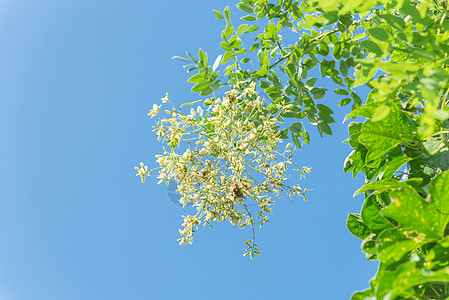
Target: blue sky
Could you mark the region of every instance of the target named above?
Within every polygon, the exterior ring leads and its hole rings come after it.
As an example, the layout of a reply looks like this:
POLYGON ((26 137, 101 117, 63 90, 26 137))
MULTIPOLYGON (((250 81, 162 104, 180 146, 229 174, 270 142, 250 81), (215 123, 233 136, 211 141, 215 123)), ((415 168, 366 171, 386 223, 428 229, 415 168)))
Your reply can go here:
MULTIPOLYGON (((312 171, 303 185, 312 189, 307 202, 285 199, 276 203, 272 220, 256 235, 264 253, 252 261, 242 255, 245 249, 243 240, 250 237, 250 231, 235 230, 229 223, 216 225, 214 230, 198 230, 193 245, 180 247, 176 241, 184 210, 169 201, 165 187, 150 179, 143 185, 135 175, 134 167, 143 161, 155 167, 154 155, 162 150, 151 131, 155 121, 146 116, 148 110, 168 92, 172 100, 179 104, 197 99, 186 80, 189 76, 172 57, 188 51, 194 53, 201 47, 213 58, 222 53, 219 44, 223 22, 214 19, 213 9, 221 10, 227 5, 234 7, 235 1, 176 1, 130 0, 126 1, 74 0, 0 0, 0 139, 0 296, 1 300, 143 299, 348 299, 355 290, 368 288, 369 279, 376 273, 377 263, 367 261, 360 249, 360 242, 346 230, 347 212, 359 212, 363 199, 351 196, 362 183, 362 179, 343 174, 343 161, 351 149, 341 142, 348 137, 346 126, 341 124, 347 109, 336 110, 333 136, 322 138, 312 129, 312 144, 294 156, 298 164, 312 166, 312 171)), ((333 108, 339 100, 330 95, 323 100, 333 108)), ((237 21, 238 12, 233 8, 233 17, 237 21)))

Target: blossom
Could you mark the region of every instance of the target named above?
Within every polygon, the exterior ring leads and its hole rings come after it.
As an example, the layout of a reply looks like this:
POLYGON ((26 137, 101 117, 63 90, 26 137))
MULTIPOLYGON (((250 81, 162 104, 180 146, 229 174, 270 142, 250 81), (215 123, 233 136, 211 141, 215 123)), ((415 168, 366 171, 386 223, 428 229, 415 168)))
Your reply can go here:
POLYGON ((168 102, 168 93, 165 94, 167 95, 163 98, 161 98, 162 103, 164 103, 168 102))
POLYGON ((257 95, 256 87, 256 83, 254 82, 252 82, 249 87, 244 90, 244 94, 245 93, 247 97, 249 97, 253 95, 257 95))
POLYGON ((148 167, 143 164, 143 162, 140 163, 141 168, 135 167, 135 169, 138 173, 137 172, 136 176, 140 176, 141 178, 142 183, 146 182, 145 181, 145 177, 150 174, 148 171, 148 167))
POLYGON ((192 160, 193 157, 191 152, 190 149, 188 149, 184 152, 183 157, 184 159, 188 160, 192 160))
MULTIPOLYGON (((172 148, 156 156, 159 172, 158 177, 160 183, 172 180, 177 181, 177 191, 181 196, 179 201, 184 206, 191 204, 198 212, 190 216, 184 216, 181 233, 180 244, 192 243, 195 230, 200 224, 211 226, 213 221, 220 222, 229 221, 232 225, 239 228, 260 226, 269 221, 268 215, 272 213, 270 206, 275 203, 271 198, 272 194, 279 197, 285 193, 291 197, 297 195, 304 198, 307 190, 302 188, 297 184, 289 186, 286 171, 293 164, 302 177, 311 170, 307 167, 300 168, 291 160, 293 149, 289 143, 283 150, 279 150, 282 140, 279 130, 279 112, 273 113, 256 94, 256 84, 252 83, 244 90, 237 87, 225 93, 225 97, 207 99, 207 113, 203 108, 191 109, 190 114, 184 114, 171 105, 171 110, 164 111, 170 116, 159 121, 153 130, 157 133, 158 139, 172 148)), ((260 253, 253 237, 247 255, 253 256, 260 253)), ((136 168, 143 181, 149 173, 146 166, 141 163, 141 168, 136 168)), ((149 114, 152 118, 158 113, 161 105, 154 104, 149 114)), ((168 95, 161 99, 163 103, 168 102, 168 95)), ((282 107, 288 106, 282 102, 282 107)))
POLYGON ((153 104, 153 109, 150 110, 150 113, 148 113, 148 117, 149 116, 153 117, 156 116, 158 112, 161 107, 161 105, 153 104))

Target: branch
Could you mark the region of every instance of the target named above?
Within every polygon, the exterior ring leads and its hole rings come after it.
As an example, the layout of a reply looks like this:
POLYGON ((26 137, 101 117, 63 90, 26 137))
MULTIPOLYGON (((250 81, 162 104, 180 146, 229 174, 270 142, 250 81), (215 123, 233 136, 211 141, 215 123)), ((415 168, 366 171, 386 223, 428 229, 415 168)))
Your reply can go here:
MULTIPOLYGON (((316 37, 311 39, 310 42, 311 43, 318 41, 327 36, 337 32, 340 30, 336 29, 333 29, 333 30, 326 32, 316 37)), ((281 62, 290 57, 292 53, 293 52, 289 52, 289 53, 280 58, 275 62, 271 65, 270 64, 269 69, 271 69, 281 62)), ((349 26, 357 25, 357 24, 362 22, 363 21, 369 21, 373 18, 370 17, 362 20, 360 20, 355 21, 349 26)))

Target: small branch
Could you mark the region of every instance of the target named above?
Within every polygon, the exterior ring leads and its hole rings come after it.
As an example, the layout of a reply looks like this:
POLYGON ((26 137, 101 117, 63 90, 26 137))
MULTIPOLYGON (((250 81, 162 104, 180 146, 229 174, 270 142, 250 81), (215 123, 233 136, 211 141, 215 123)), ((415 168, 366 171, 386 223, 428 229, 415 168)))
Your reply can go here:
POLYGON ((421 143, 419 143, 419 147, 426 155, 431 156, 433 155, 425 148, 425 146, 421 143))
MULTIPOLYGON (((311 43, 315 42, 322 39, 323 38, 331 34, 338 32, 338 29, 334 29, 334 30, 329 31, 322 34, 316 37, 311 39, 310 42, 311 43)), ((284 60, 291 56, 292 52, 291 52, 287 54, 286 55, 279 59, 268 68, 271 69, 284 60)))
POLYGON ((273 68, 278 64, 284 60, 291 56, 292 52, 290 52, 284 56, 276 61, 276 62, 269 66, 269 69, 272 69, 273 68))
MULTIPOLYGON (((244 202, 243 201, 243 205, 250 218, 251 222, 252 234, 253 237, 251 243, 252 241, 251 252, 253 252, 254 252, 255 246, 255 236, 254 221, 250 212, 248 208, 244 202)), ((251 253, 250 255, 252 260, 253 258, 253 254, 251 253)))
POLYGON ((437 297, 441 297, 441 296, 434 288, 432 284, 429 285, 433 291, 437 296, 437 297))
MULTIPOLYGON (((333 29, 333 30, 326 32, 320 35, 315 37, 310 40, 310 43, 312 43, 322 39, 323 38, 339 31, 338 29, 333 29)), ((292 52, 289 53, 280 58, 275 62, 271 65, 270 64, 269 69, 271 69, 275 67, 278 64, 291 56, 292 52)), ((354 21, 350 26, 356 25, 362 22, 363 21, 369 21, 372 19, 371 17, 366 19, 354 21)))

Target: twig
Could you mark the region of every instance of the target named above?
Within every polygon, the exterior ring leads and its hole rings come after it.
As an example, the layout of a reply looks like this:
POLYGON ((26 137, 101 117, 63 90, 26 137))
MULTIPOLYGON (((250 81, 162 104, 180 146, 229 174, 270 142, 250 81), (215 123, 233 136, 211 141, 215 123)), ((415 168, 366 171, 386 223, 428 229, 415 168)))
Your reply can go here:
MULTIPOLYGON (((333 29, 333 30, 326 32, 316 37, 311 39, 309 42, 312 43, 322 39, 323 38, 339 31, 338 29, 333 29)), ((289 52, 289 53, 280 58, 275 62, 271 65, 270 64, 269 69, 271 69, 281 62, 290 57, 292 53, 293 52, 289 52)), ((357 25, 357 24, 362 22, 363 21, 369 21, 372 19, 371 17, 366 19, 354 21, 350 26, 357 25)))

